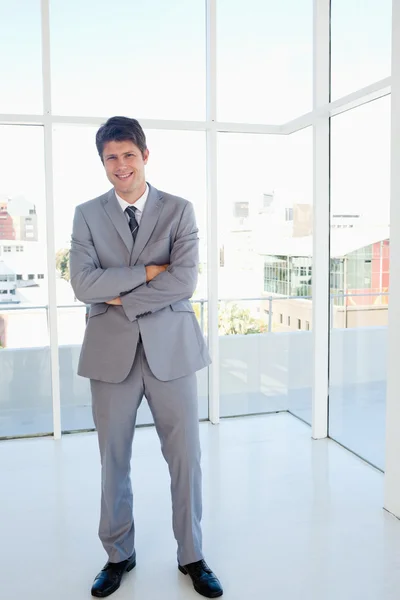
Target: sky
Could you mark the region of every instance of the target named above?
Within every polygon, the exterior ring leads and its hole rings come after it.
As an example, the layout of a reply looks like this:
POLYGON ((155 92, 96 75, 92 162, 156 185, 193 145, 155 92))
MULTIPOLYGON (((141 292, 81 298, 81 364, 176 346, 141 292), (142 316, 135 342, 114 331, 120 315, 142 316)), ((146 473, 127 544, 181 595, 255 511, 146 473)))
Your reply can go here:
MULTIPOLYGON (((62 115, 107 116, 118 114, 161 119, 205 119, 205 0, 151 0, 136 2, 129 0, 68 0, 50 0, 53 113, 62 115)), ((217 22, 218 60, 218 119, 222 121, 282 123, 312 109, 312 0, 218 0, 217 22)), ((234 202, 261 198, 263 193, 274 193, 281 203, 291 206, 295 202, 312 203, 312 133, 309 129, 289 136, 246 135, 222 133, 218 135, 218 195, 221 233, 228 221, 224 218, 234 202)), ((332 118, 332 212, 355 212, 388 223, 389 215, 390 98, 385 98, 332 118)), ((390 75, 390 0, 332 0, 332 99, 390 75)), ((0 1, 0 79, 3 83, 0 95, 0 112, 41 113, 40 0, 0 1)), ((54 126, 54 186, 57 248, 67 246, 75 205, 110 189, 94 146, 95 127, 54 126)), ((147 171, 148 179, 158 187, 186 197, 194 202, 202 238, 206 227, 206 176, 205 134, 201 132, 158 131, 146 131, 151 154, 147 171)), ((41 238, 45 230, 43 135, 42 128, 0 126, 0 193, 23 195, 37 205, 41 238)))
MULTIPOLYGON (((205 0, 114 0, 111 5, 108 0, 50 0, 50 9, 53 109, 54 114, 104 116, 114 113, 134 115, 141 118, 205 120, 206 41, 205 36, 205 0)), ((312 109, 312 37, 313 25, 312 0, 218 0, 217 17, 218 120, 223 121, 283 123, 312 109)), ((332 99, 336 98, 390 75, 391 0, 332 0, 332 99)), ((7 82, 0 93, 0 112, 41 113, 41 99, 40 0, 0 0, 0 81, 7 82)))

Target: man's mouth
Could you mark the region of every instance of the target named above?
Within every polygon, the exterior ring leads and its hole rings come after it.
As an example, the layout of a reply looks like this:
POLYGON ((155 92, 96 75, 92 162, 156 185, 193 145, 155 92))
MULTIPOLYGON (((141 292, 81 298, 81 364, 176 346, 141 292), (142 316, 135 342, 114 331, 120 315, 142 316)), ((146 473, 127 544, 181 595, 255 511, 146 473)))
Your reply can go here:
POLYGON ((129 179, 133 173, 131 172, 132 173, 122 174, 116 174, 116 177, 122 181, 129 179))

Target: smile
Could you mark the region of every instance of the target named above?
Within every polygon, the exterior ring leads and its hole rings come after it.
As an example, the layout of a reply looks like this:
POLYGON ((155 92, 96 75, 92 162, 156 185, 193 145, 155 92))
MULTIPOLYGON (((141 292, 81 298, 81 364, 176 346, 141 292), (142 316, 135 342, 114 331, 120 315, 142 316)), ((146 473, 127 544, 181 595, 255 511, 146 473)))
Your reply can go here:
POLYGON ((117 174, 116 175, 116 176, 118 179, 125 180, 129 178, 132 174, 133 173, 128 173, 130 174, 123 174, 125 175, 117 174))

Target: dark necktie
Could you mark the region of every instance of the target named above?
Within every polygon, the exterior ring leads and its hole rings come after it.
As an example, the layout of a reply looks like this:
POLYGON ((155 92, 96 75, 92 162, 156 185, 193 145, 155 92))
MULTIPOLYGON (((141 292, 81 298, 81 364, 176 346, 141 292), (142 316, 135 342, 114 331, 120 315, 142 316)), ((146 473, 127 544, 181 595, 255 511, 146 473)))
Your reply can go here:
POLYGON ((125 210, 129 217, 129 225, 132 235, 134 243, 135 241, 137 236, 139 225, 136 219, 135 213, 137 209, 133 206, 128 206, 125 210))

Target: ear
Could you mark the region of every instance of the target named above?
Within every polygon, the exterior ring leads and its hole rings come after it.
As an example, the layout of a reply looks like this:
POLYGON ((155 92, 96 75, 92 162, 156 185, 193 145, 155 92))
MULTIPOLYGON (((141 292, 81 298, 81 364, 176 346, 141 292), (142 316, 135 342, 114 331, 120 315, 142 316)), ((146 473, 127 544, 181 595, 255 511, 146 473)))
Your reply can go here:
POLYGON ((143 160, 145 165, 147 164, 149 156, 149 151, 146 147, 146 149, 143 154, 143 160))

